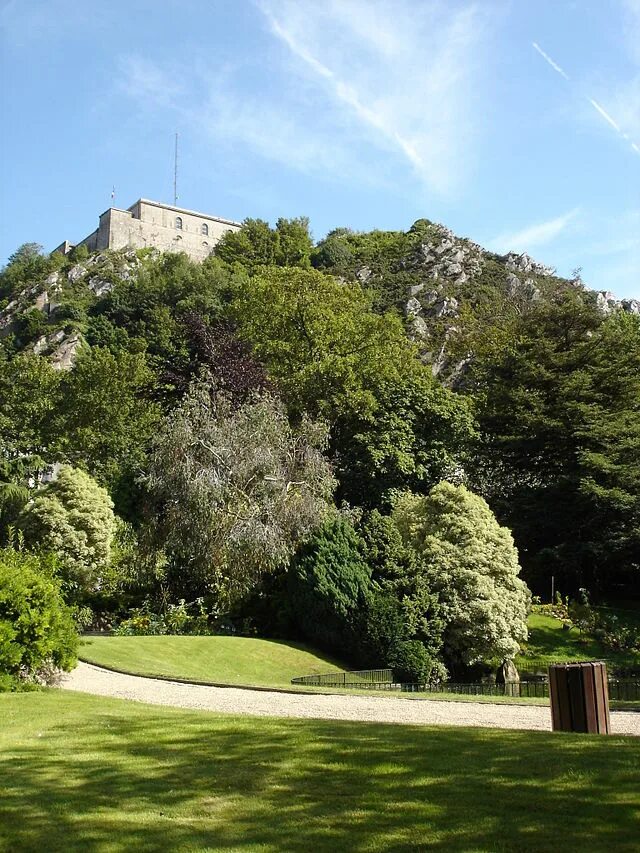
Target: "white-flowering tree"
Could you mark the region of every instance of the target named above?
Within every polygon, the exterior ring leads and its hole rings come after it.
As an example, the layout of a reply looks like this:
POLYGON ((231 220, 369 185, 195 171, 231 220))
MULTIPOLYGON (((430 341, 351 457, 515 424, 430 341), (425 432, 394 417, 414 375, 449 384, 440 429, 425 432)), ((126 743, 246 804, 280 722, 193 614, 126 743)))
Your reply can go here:
POLYGON ((26 505, 17 522, 23 532, 28 545, 41 551, 53 553, 57 556, 66 580, 81 589, 88 590, 94 588, 110 561, 111 547, 116 525, 112 502, 107 491, 84 471, 65 465, 60 468, 56 479, 37 492, 34 498, 26 505))
POLYGON ((330 466, 320 451, 326 439, 326 427, 304 421, 298 429, 291 428, 281 401, 267 393, 236 406, 225 395, 215 394, 206 383, 195 383, 179 408, 173 412, 156 442, 146 484, 157 508, 156 543, 166 548, 174 583, 184 593, 216 592, 222 608, 252 588, 261 575, 287 563, 300 541, 321 524, 329 511, 334 482, 330 466))
POLYGON ((530 593, 525 583, 518 577, 520 570, 518 555, 510 531, 499 525, 487 503, 464 487, 441 481, 426 497, 409 494, 402 495, 396 503, 393 516, 406 544, 414 548, 420 558, 421 569, 430 588, 439 597, 446 626, 444 632, 444 653, 449 661, 466 664, 498 659, 512 660, 527 637, 527 615, 530 602, 530 593))

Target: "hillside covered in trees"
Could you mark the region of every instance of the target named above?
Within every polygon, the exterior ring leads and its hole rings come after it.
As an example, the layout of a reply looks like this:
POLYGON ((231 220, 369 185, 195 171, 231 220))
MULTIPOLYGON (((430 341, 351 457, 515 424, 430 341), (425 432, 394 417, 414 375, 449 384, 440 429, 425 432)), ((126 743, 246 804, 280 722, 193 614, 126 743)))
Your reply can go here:
POLYGON ((251 631, 264 635, 300 637, 363 666, 390 665, 414 678, 434 679, 461 667, 512 659, 525 638, 530 592, 548 598, 552 583, 567 596, 586 588, 593 598, 640 596, 640 304, 587 290, 577 274, 569 281, 525 255, 496 255, 424 219, 405 232, 335 230, 314 246, 305 220, 280 220, 274 228, 256 219, 227 235, 203 264, 150 250, 48 256, 32 243, 18 249, 0 276, 0 542, 55 556, 63 594, 95 624, 120 624, 122 631, 186 629, 251 631))

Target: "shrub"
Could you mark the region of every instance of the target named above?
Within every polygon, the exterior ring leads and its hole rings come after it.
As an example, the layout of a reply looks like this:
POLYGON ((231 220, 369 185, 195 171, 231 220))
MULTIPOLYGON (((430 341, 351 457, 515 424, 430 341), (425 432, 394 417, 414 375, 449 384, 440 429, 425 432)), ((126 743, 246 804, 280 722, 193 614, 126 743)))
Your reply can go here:
POLYGON ((407 601, 400 601, 393 593, 377 590, 369 594, 366 605, 358 621, 357 629, 359 637, 360 664, 365 667, 391 667, 394 671, 394 680, 413 683, 432 683, 446 678, 447 673, 446 669, 436 656, 435 650, 414 634, 411 614, 407 612, 407 601))
POLYGON ((407 683, 434 683, 446 677, 446 670, 439 662, 434 660, 429 654, 423 643, 417 640, 407 640, 397 645, 391 652, 388 661, 394 672, 394 680, 407 683))
POLYGON ((364 606, 370 585, 370 570, 362 557, 361 541, 350 522, 341 516, 326 523, 296 554, 289 570, 289 587, 294 618, 299 629, 306 639, 323 649, 353 656, 357 647, 356 617, 359 609, 364 606))
POLYGON ((130 612, 130 616, 119 623, 114 630, 114 634, 122 636, 127 635, 178 635, 182 634, 201 635, 213 633, 203 599, 199 598, 192 602, 187 604, 183 598, 176 604, 169 604, 163 613, 154 612, 147 602, 143 607, 134 609, 130 612))
POLYGON ((63 602, 59 583, 54 574, 54 563, 51 559, 20 552, 8 547, 0 551, 0 674, 5 685, 23 680, 32 681, 43 675, 48 682, 56 669, 70 670, 75 666, 78 641, 72 609, 63 602))

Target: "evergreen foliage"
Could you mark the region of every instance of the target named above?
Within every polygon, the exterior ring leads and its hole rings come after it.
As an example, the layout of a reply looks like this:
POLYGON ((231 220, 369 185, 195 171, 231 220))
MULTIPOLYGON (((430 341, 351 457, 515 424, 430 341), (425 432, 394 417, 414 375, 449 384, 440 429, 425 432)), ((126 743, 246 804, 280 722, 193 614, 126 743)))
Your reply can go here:
POLYGON ((495 508, 500 518, 512 527, 534 586, 545 593, 552 573, 563 589, 575 591, 582 586, 600 590, 615 589, 618 584, 637 585, 640 520, 640 417, 640 319, 636 316, 616 313, 606 319, 572 293, 546 304, 519 321, 510 337, 496 339, 474 366, 482 441, 475 455, 475 475, 479 488, 495 508))
POLYGON ((318 648, 355 659, 354 651, 358 644, 357 620, 359 611, 365 606, 370 588, 371 572, 361 554, 361 541, 347 518, 338 517, 328 521, 296 554, 289 571, 289 586, 291 607, 295 621, 303 636, 318 648))

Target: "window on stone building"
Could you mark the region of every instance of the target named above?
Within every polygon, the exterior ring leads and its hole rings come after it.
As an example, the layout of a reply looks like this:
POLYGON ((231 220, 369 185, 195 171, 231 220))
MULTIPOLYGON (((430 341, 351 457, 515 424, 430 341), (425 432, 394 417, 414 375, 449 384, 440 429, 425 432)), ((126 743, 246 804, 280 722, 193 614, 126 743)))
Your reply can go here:
POLYGON ((209 228, 207 223, 202 223, 201 226, 201 233, 204 237, 209 235, 209 228))
POLYGON ((179 215, 175 220, 175 227, 178 231, 183 229, 183 221, 182 219, 179 215))
POLYGON ((209 246, 208 242, 207 241, 203 241, 202 245, 204 248, 208 248, 209 246))

